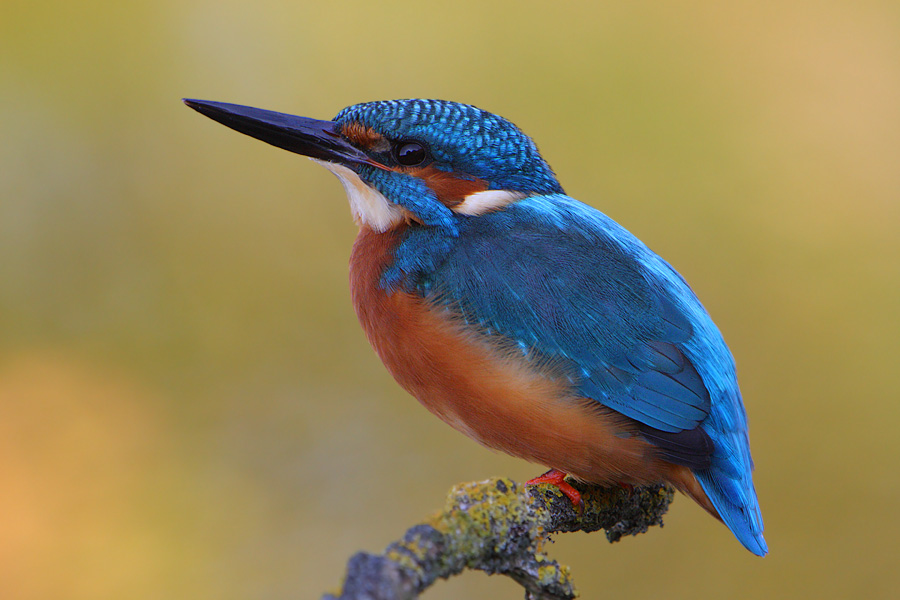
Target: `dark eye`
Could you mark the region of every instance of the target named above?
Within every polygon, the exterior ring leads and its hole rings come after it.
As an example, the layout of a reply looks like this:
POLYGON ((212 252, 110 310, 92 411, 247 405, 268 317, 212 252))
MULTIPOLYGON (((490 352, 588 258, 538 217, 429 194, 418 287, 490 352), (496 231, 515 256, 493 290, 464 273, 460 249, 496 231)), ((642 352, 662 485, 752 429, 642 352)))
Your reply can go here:
POLYGON ((415 141, 401 141, 394 145, 394 157, 400 165, 412 167, 422 165, 428 158, 428 153, 423 144, 415 141))

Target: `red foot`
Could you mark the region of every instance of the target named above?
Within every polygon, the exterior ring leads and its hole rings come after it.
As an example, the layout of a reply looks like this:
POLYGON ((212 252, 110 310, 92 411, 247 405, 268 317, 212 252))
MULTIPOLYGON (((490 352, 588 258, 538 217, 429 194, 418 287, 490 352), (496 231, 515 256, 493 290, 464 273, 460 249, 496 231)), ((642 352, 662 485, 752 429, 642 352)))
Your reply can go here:
POLYGON ((546 483, 556 487, 572 501, 574 508, 579 509, 583 508, 583 501, 579 492, 565 481, 566 473, 556 469, 551 469, 542 475, 526 482, 526 486, 546 483))

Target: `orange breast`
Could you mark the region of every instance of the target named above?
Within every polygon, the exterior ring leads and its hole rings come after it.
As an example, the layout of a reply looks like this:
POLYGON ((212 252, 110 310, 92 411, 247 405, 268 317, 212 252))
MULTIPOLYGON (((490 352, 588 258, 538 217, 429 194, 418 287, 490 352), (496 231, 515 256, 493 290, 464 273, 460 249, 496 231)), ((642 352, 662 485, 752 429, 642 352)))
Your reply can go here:
POLYGON ((518 353, 503 347, 465 325, 445 307, 432 305, 416 295, 400 291, 389 294, 379 287, 379 278, 402 234, 402 227, 381 234, 362 227, 351 254, 351 288, 355 310, 371 344, 396 380, 428 409, 455 428, 487 446, 539 463, 596 483, 647 483, 670 479, 671 465, 657 458, 651 445, 633 434, 627 420, 591 401, 574 397, 565 379, 554 375, 551 369, 538 369, 518 353))

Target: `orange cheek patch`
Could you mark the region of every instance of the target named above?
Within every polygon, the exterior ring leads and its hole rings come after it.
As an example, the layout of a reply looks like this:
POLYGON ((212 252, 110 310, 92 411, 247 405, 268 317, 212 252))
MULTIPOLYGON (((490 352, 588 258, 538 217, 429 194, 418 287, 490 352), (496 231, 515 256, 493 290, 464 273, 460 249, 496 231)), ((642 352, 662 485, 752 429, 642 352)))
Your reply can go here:
POLYGON ((378 151, 383 151, 389 148, 389 143, 383 136, 372 129, 357 122, 352 122, 344 125, 341 129, 341 134, 348 139, 351 143, 359 148, 364 149, 378 151))
MULTIPOLYGON (((432 165, 419 168, 393 167, 392 170, 422 179, 425 183, 435 194, 439 201, 449 208, 453 208, 463 202, 466 196, 479 192, 487 190, 488 186, 487 182, 481 179, 469 178, 437 169, 432 165)), ((373 129, 358 122, 351 122, 341 126, 341 134, 355 146, 365 151, 380 152, 387 152, 391 147, 391 142, 373 129)))
POLYGON ((451 208, 461 203, 467 195, 487 190, 488 186, 487 181, 480 179, 469 179, 437 169, 433 165, 405 170, 407 174, 421 178, 443 204, 451 208))

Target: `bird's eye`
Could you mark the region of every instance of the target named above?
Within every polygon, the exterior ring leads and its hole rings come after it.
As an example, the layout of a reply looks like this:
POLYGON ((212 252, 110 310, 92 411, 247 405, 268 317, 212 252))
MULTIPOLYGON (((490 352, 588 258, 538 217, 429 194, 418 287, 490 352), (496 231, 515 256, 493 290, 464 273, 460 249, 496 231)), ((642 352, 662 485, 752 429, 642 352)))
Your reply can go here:
POLYGON ((401 141, 394 145, 394 157, 400 165, 411 167, 422 165, 428 158, 428 153, 423 144, 415 141, 401 141))

